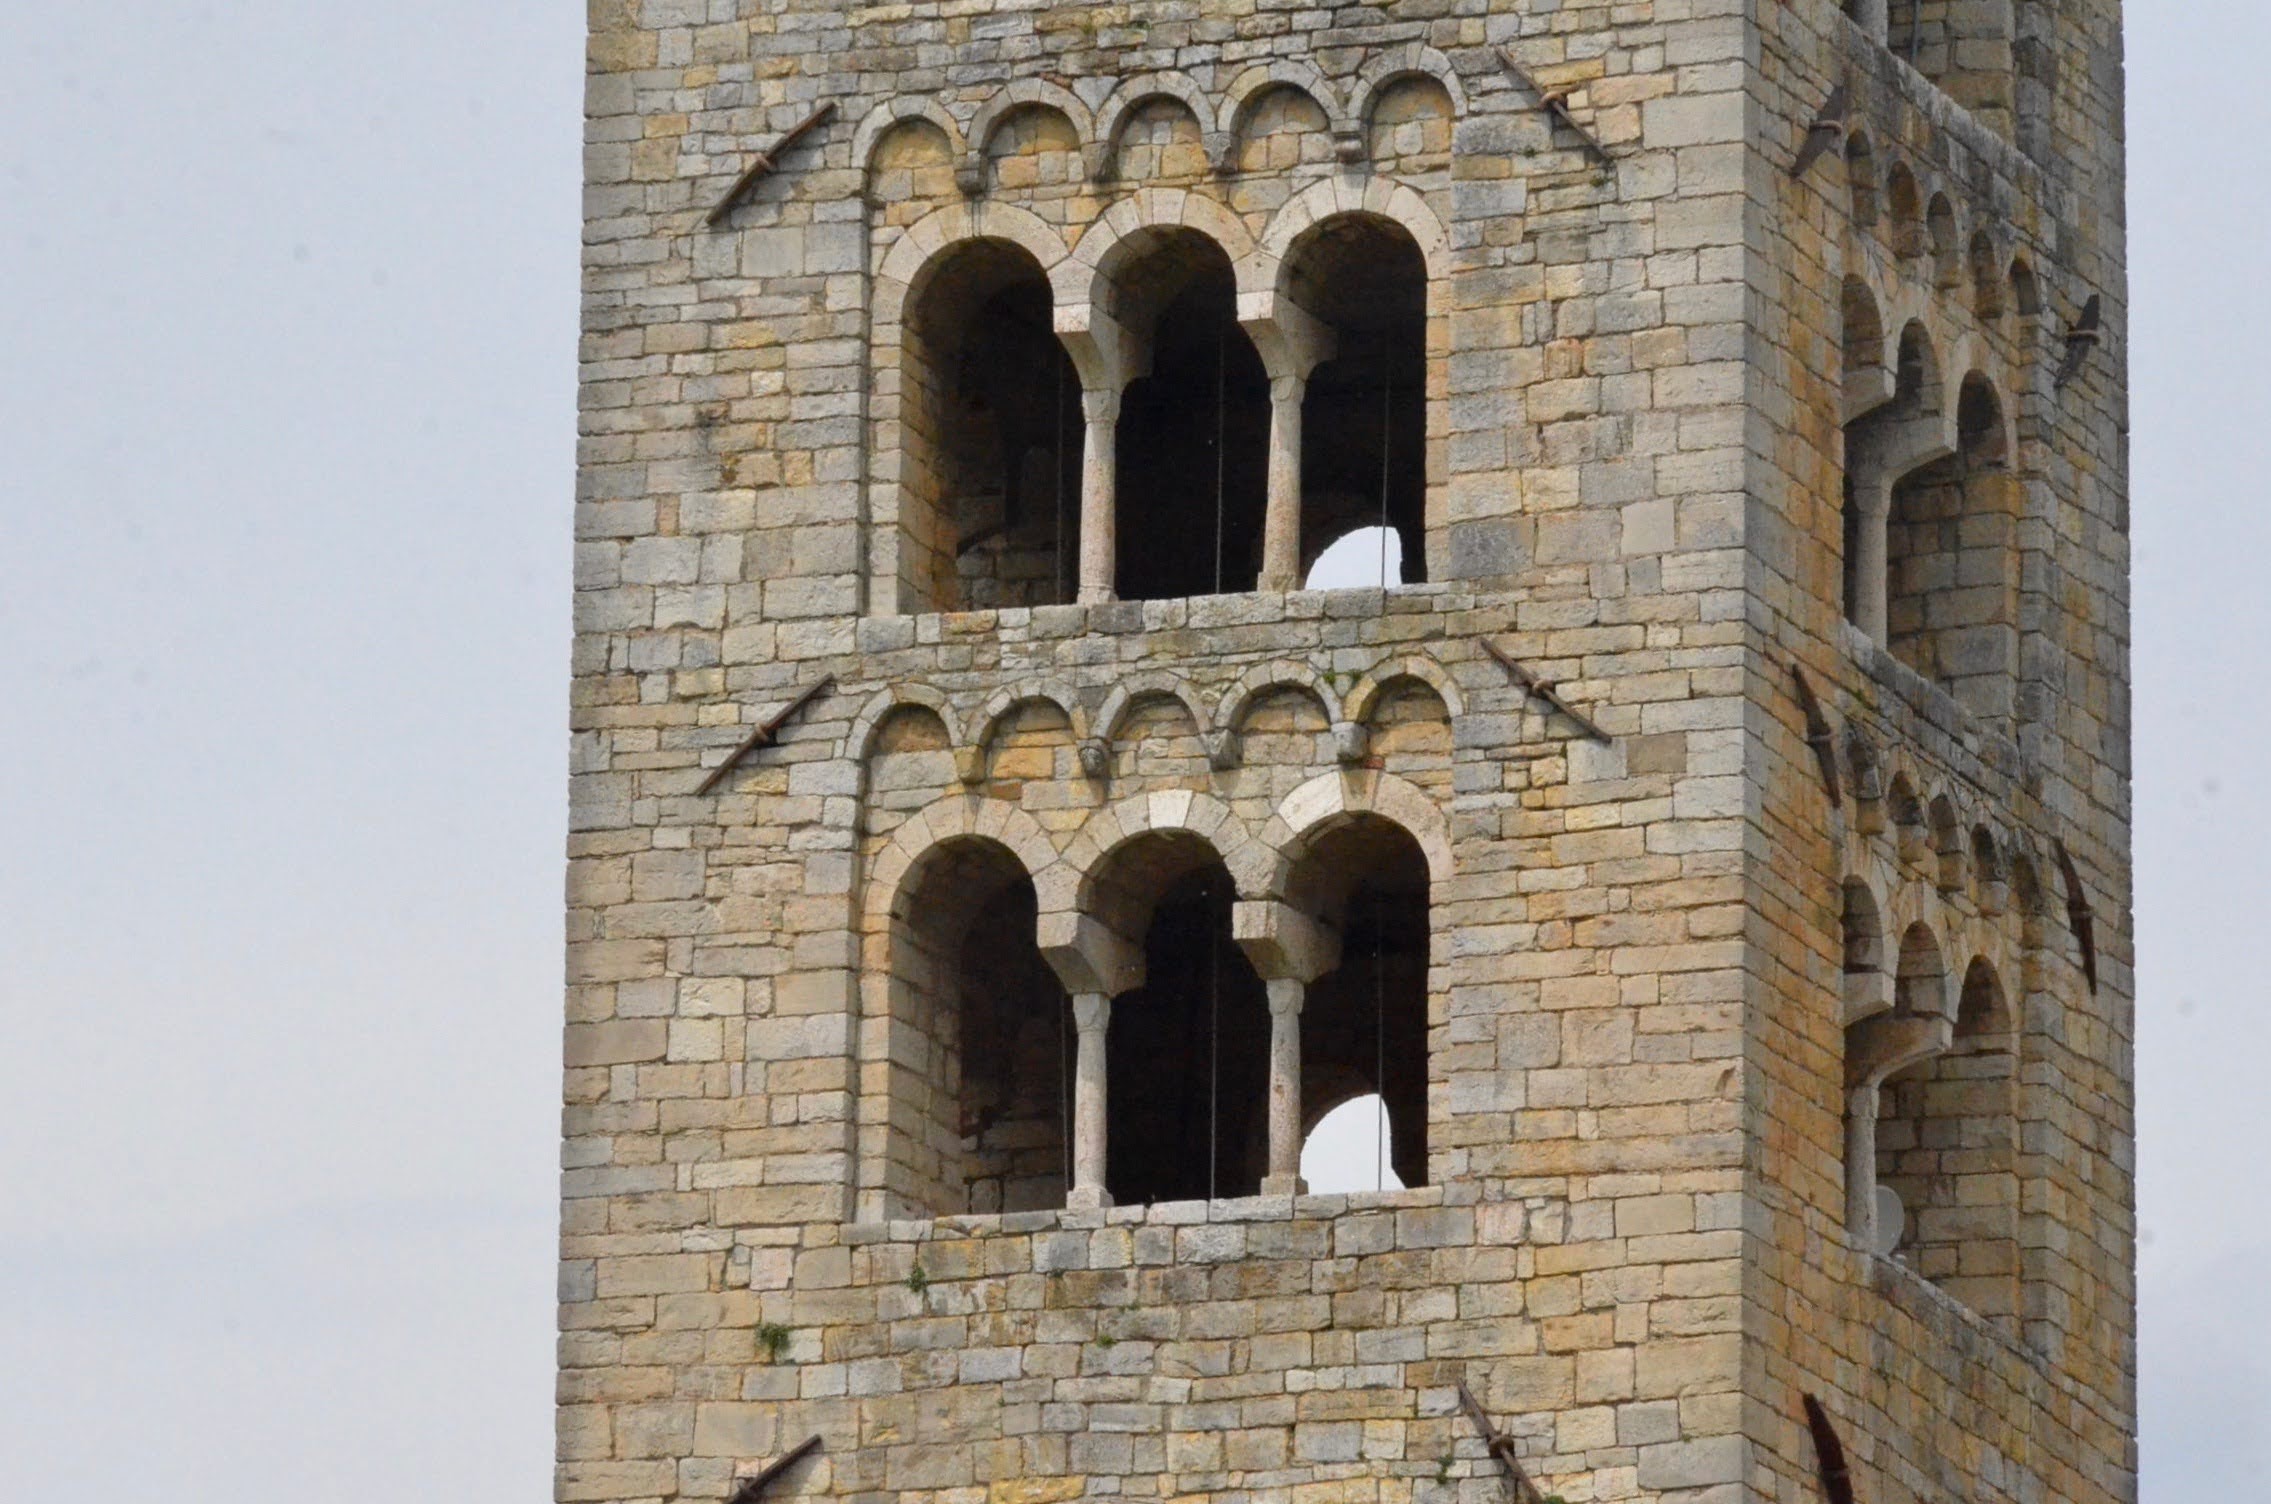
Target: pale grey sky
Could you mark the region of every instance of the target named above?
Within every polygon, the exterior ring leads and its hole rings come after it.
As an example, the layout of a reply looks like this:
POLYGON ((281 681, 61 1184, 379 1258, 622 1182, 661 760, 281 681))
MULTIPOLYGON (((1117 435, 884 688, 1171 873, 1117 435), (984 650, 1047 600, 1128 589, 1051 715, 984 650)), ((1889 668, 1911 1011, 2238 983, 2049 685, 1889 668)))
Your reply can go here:
MULTIPOLYGON (((14 7, 0 80, 0 800, 8 851, 0 874, 0 1470, 11 1498, 167 1497, 249 1503, 548 1498, 552 1274, 582 6, 540 1, 116 2, 14 7)), ((2257 356, 2271 322, 2263 261, 2271 10, 2249 0, 2131 0, 2132 167, 2144 1266, 2145 1504, 2259 1497, 2271 1468, 2271 1222, 2260 1080, 2271 1045, 2271 1001, 2252 947, 2271 880, 2263 758, 2271 410, 2257 356)))

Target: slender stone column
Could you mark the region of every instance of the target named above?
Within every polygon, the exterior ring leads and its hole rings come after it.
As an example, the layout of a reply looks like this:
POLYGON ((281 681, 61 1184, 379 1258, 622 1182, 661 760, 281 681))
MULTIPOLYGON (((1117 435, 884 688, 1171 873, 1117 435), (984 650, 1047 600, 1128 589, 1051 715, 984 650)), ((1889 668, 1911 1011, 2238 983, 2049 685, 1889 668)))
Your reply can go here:
POLYGON ((1301 472, 1303 377, 1282 376, 1272 379, 1263 563, 1258 589, 1279 593, 1300 587, 1302 477, 1301 472))
POLYGON ((1307 1189, 1299 1174, 1302 1053, 1300 1023, 1307 984, 1297 980, 1269 980, 1266 985, 1271 1022, 1268 1092, 1268 1170, 1260 1185, 1262 1195, 1299 1195, 1307 1189))
POLYGON ((1874 474, 1858 477, 1854 487, 1854 504, 1859 512, 1856 540, 1855 580, 1856 584, 1855 625, 1878 646, 1888 646, 1889 541, 1888 536, 1892 486, 1890 480, 1874 474))
POLYGON ((1876 1247, 1875 1212, 1877 1118, 1879 1110, 1879 1086, 1872 1081, 1848 1091, 1846 1122, 1847 1227, 1852 1243, 1872 1254, 1876 1247))
POLYGON ((1116 390, 1089 390, 1082 395, 1086 418, 1081 495, 1079 602, 1086 605, 1114 600, 1116 589, 1116 430, 1121 394, 1116 390))
POLYGON ((1073 1113, 1074 1182, 1066 1200, 1069 1209, 1098 1210, 1112 1205, 1105 1187, 1107 1152, 1107 1033, 1111 1010, 1111 998, 1093 993, 1076 996, 1073 1001, 1077 1037, 1073 1113))
POLYGON ((1887 0, 1856 0, 1850 11, 1853 19, 1870 37, 1880 42, 1887 42, 1889 33, 1889 9, 1887 0))

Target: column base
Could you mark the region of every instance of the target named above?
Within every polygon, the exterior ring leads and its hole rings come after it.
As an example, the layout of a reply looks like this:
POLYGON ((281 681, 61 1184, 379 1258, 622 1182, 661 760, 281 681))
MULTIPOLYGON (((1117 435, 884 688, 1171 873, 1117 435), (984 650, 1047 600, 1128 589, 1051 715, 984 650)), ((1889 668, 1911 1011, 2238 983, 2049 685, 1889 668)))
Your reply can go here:
POLYGON ((1096 587, 1083 587, 1077 592, 1076 603, 1080 605, 1094 605, 1111 603, 1117 599, 1115 591, 1096 587))
POLYGON ((1263 1177, 1260 1187, 1260 1194, 1264 1196, 1282 1196, 1293 1197, 1307 1194, 1308 1188, 1304 1179, 1297 1175, 1271 1175, 1263 1177))
POLYGON ((1066 1206, 1068 1210, 1081 1211, 1103 1211, 1112 1208, 1114 1203, 1108 1192, 1100 1187, 1073 1187, 1067 1194, 1066 1206))

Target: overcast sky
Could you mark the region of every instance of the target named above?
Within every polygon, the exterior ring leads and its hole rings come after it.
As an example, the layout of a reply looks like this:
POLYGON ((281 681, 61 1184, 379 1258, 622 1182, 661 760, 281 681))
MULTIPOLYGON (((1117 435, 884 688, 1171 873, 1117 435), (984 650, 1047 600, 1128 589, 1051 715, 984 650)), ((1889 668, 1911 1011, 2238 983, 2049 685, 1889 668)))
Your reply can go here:
MULTIPOLYGON (((547 1498, 582 9, 556 0, 175 3, 13 6, 0 67, 0 799, 0 1476, 20 1499, 144 1496, 251 1503, 547 1498)), ((2271 1227, 2260 1103, 2271 1007, 2255 953, 2265 896, 2266 553, 2263 241, 2271 13, 2259 0, 2132 0, 2135 444, 2146 1504, 2261 1497, 2271 1469, 2271 1227)))

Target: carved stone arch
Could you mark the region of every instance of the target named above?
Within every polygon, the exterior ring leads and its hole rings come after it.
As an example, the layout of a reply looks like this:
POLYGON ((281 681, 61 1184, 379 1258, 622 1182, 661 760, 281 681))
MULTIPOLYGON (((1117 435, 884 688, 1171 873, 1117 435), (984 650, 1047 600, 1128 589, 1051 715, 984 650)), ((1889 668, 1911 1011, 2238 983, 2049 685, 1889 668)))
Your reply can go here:
POLYGON ((1251 265, 1258 259, 1253 238, 1241 219, 1213 198, 1182 188, 1150 187, 1125 196, 1085 230, 1070 252, 1050 273, 1056 326, 1087 388, 1116 391, 1149 371, 1148 339, 1120 321, 1113 285, 1119 271, 1165 230, 1188 229, 1211 241, 1229 259, 1239 291, 1242 314, 1248 283, 1266 274, 1251 265))
POLYGON ((1094 737, 1108 744, 1116 740, 1131 712, 1142 702, 1163 698, 1175 700, 1188 713, 1196 730, 1203 736, 1212 723, 1196 690, 1182 677, 1163 671, 1133 673, 1115 681, 1092 721, 1094 737))
POLYGON ((1376 770, 1352 770, 1319 775, 1293 790, 1280 803, 1258 838, 1257 846, 1274 857, 1266 892, 1281 897, 1303 846, 1348 814, 1374 814, 1403 829, 1419 846, 1427 862, 1431 883, 1440 887, 1454 876, 1454 859, 1449 824, 1438 804, 1410 781, 1376 770))
POLYGON ((1070 992, 1117 996, 1141 987, 1145 980, 1143 916, 1114 913, 1098 885, 1123 847, 1148 835, 1168 833, 1196 839, 1223 862, 1241 899, 1248 897, 1271 868, 1247 826, 1225 802, 1200 791, 1180 788, 1130 796, 1094 812, 1064 849, 1062 863, 1036 882, 1040 949, 1070 992))
POLYGON ((1121 139, 1136 110, 1154 100, 1171 99, 1185 106, 1198 126, 1210 163, 1219 163, 1227 148, 1227 135, 1217 127, 1214 103, 1190 76, 1173 69, 1135 75, 1120 82, 1098 113, 1090 176, 1098 182, 1109 182, 1116 178, 1121 139))
POLYGON ((948 841, 970 836, 994 840, 1014 853, 1038 888, 1054 874, 1062 859, 1056 846, 1040 823, 1015 804, 974 794, 956 793, 943 796, 899 825, 882 851, 869 863, 862 903, 863 932, 872 937, 885 928, 902 894, 907 874, 928 851, 948 841))
POLYGON ((1087 717, 1078 697, 1067 685, 1055 680, 1033 679, 1003 687, 990 696, 972 721, 975 731, 970 743, 982 763, 1007 718, 1021 707, 1032 704, 1049 704, 1066 716, 1075 743, 1087 738, 1087 717))
MULTIPOLYGON (((1107 295, 1113 274, 1146 241, 1145 231, 1168 228, 1188 228, 1215 242, 1235 268, 1244 269, 1256 259, 1257 245, 1242 219, 1209 195, 1180 188, 1150 186, 1121 199, 1083 233, 1068 258, 1052 275, 1060 317, 1108 307, 1107 295)), ((1238 282, 1242 293, 1248 285, 1249 274, 1242 270, 1238 282)))
POLYGON ((1374 55, 1361 67, 1351 93, 1350 115, 1358 131, 1368 128, 1380 96, 1389 87, 1405 78, 1424 77, 1442 86, 1451 102, 1455 120, 1466 116, 1469 107, 1466 93, 1455 67, 1443 52, 1416 41, 1374 55))
POLYGON ((1901 1011, 1953 1020, 1956 1002, 1955 985, 1957 980, 1946 960, 1949 950, 1941 927, 1921 918, 1906 924, 1897 941, 1897 987, 1901 1011))
POLYGON ((1841 288, 1843 420, 1849 424, 1892 401, 1898 396, 1896 371, 1888 356, 1888 326, 1884 315, 1885 300, 1857 265, 1849 267, 1841 288))
POLYGON ((1892 1009, 1895 999, 1895 913, 1887 883, 1872 862, 1849 869, 1840 883, 1840 939, 1842 950, 1842 1023, 1847 1025, 1892 1009))
POLYGON ((1234 735, 1243 730, 1243 724, 1254 703, 1270 691, 1283 688, 1299 689, 1314 698, 1330 725, 1347 719, 1341 698, 1323 674, 1307 663, 1289 660, 1277 660, 1252 665, 1218 702, 1213 729, 1234 735))
POLYGON ((1451 272, 1450 239, 1443 222, 1424 196, 1408 185, 1376 179, 1335 178, 1319 181, 1294 196, 1273 215, 1260 238, 1260 260, 1271 270, 1270 293, 1279 293, 1282 270, 1298 242, 1319 223, 1343 214, 1374 214, 1394 222, 1411 235, 1426 263, 1429 281, 1429 315, 1442 313, 1443 288, 1451 272))
POLYGON ((992 95, 977 109, 969 128, 959 181, 965 193, 974 196, 983 190, 985 174, 985 157, 995 131, 1010 114, 1027 107, 1052 108, 1069 121, 1077 139, 1082 143, 1084 160, 1096 142, 1096 120, 1089 108, 1073 91, 1045 79, 1028 77, 1012 81, 992 95))
POLYGON ((853 160, 861 171, 864 183, 872 174, 875 153, 885 135, 895 126, 914 121, 926 121, 938 128, 947 140, 951 161, 965 161, 967 148, 962 129, 941 103, 929 96, 901 96, 887 101, 870 111, 856 130, 853 143, 853 160))
POLYGON ((963 744, 959 717, 945 695, 930 685, 911 684, 884 689, 871 696, 854 719, 845 742, 847 755, 863 765, 873 757, 875 739, 885 722, 897 711, 910 707, 926 708, 938 717, 952 746, 958 747, 963 744))
POLYGON ((1350 114, 1341 90, 1310 64, 1297 60, 1281 60, 1252 66, 1238 75, 1225 91, 1219 120, 1224 153, 1213 163, 1218 171, 1228 171, 1235 163, 1235 154, 1244 136, 1252 110, 1262 97, 1278 89, 1291 89, 1306 95, 1326 118, 1328 129, 1337 142, 1362 139, 1350 114))
POLYGON ((1369 721, 1383 693, 1399 681, 1412 680, 1427 684, 1443 703, 1448 714, 1455 719, 1465 713, 1464 700, 1456 682, 1442 664, 1425 655, 1409 655, 1381 663, 1365 674, 1346 696, 1345 713, 1347 720, 1361 724, 1369 721))
POLYGON ((1018 206, 995 202, 948 204, 908 227, 885 251, 878 266, 871 308, 880 343, 894 344, 909 299, 928 273, 959 245, 973 240, 996 239, 1014 243, 1032 256, 1045 274, 1051 274, 1070 254, 1061 234, 1038 216, 1018 206))

